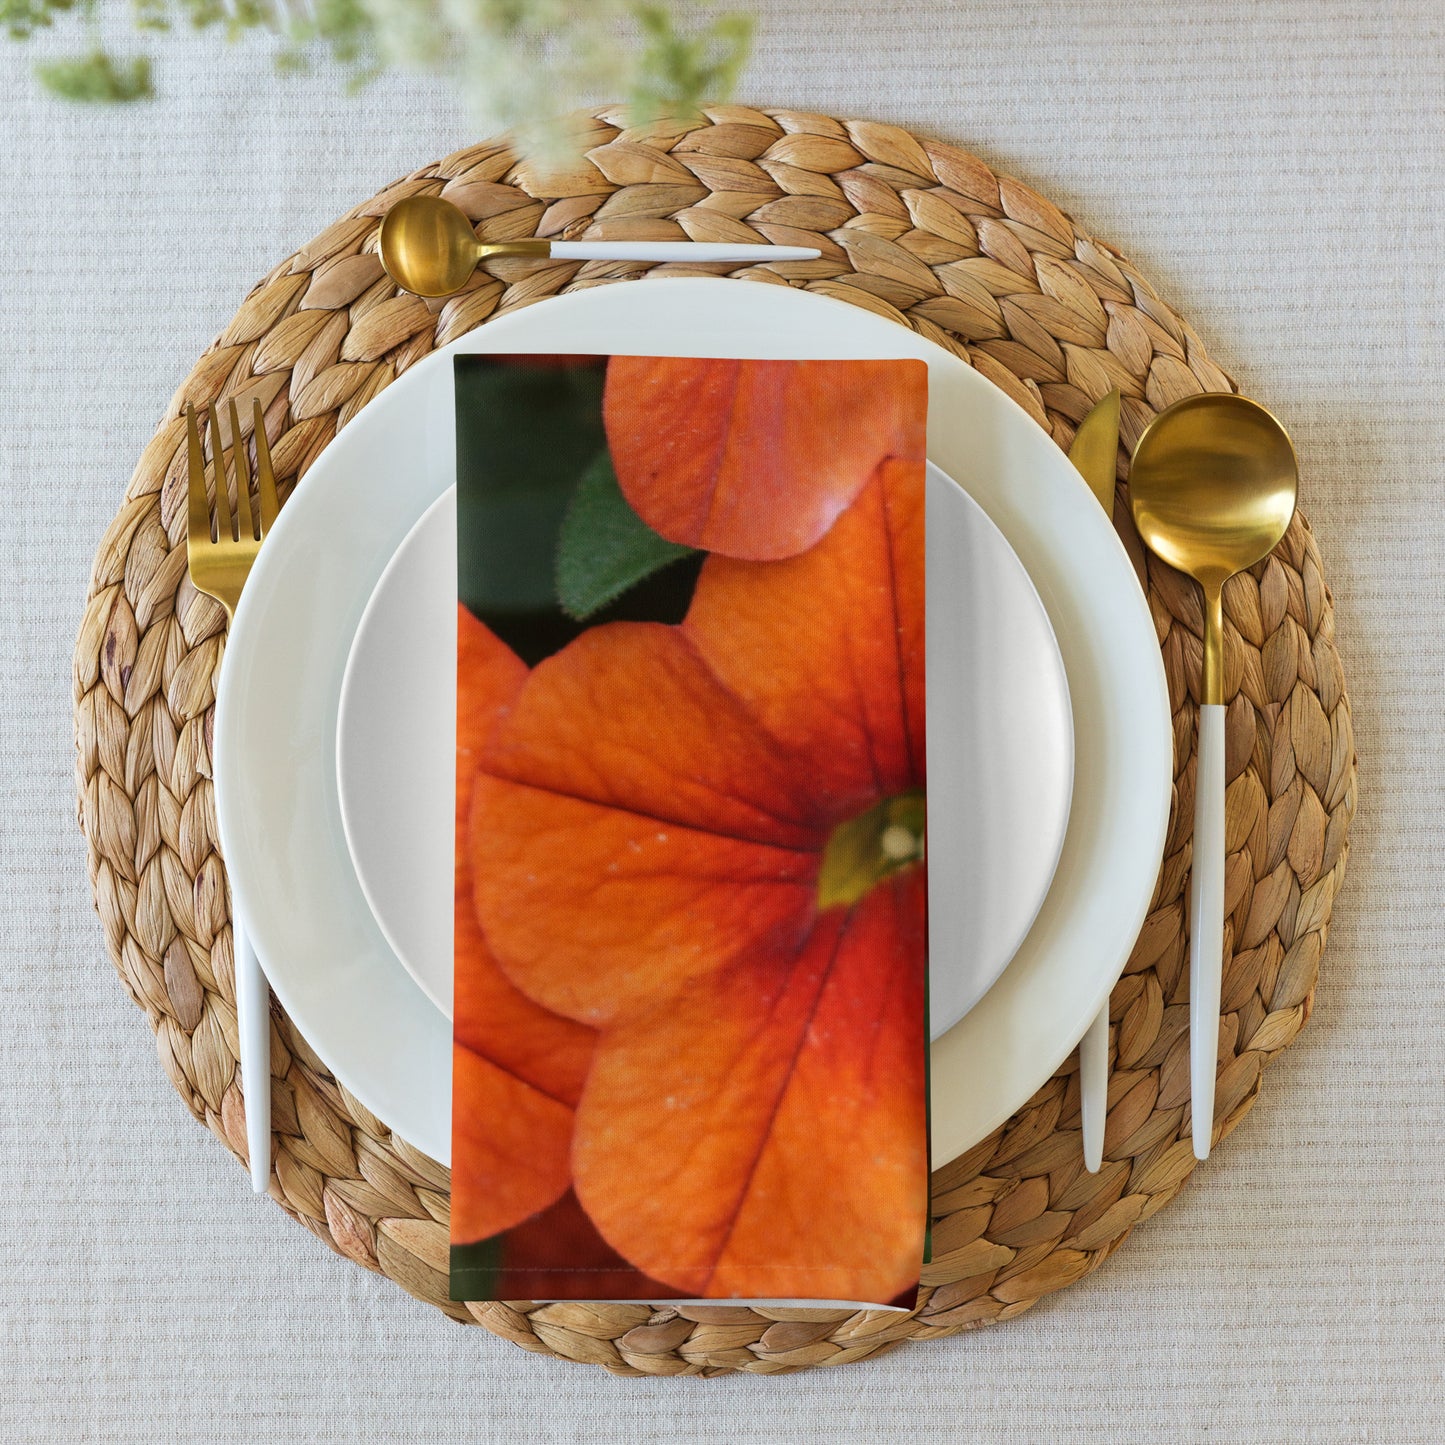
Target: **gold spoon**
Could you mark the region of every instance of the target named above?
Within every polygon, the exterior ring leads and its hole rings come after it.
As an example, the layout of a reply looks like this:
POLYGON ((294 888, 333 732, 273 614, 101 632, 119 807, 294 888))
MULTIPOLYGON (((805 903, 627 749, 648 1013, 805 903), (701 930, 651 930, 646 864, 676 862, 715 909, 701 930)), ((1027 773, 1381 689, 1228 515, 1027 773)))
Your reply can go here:
POLYGON ((499 256, 561 259, 660 262, 725 262, 735 265, 817 259, 821 252, 814 248, 745 244, 666 241, 611 242, 599 241, 552 241, 538 237, 486 243, 478 239, 467 216, 455 205, 439 197, 418 195, 401 200, 386 213, 378 233, 380 256, 387 273, 401 288, 421 297, 436 298, 452 295, 464 287, 480 261, 499 256))
POLYGON ((1228 393, 1188 397, 1160 413, 1138 439, 1128 484, 1135 527, 1150 551, 1200 584, 1204 599, 1203 677, 1198 742, 1191 889, 1191 1083, 1193 1146, 1197 1158, 1207 1159, 1212 1139, 1223 943, 1224 829, 1224 745, 1222 588, 1227 579, 1264 559, 1281 540, 1294 514, 1299 476, 1292 442, 1277 419, 1258 403, 1228 393))

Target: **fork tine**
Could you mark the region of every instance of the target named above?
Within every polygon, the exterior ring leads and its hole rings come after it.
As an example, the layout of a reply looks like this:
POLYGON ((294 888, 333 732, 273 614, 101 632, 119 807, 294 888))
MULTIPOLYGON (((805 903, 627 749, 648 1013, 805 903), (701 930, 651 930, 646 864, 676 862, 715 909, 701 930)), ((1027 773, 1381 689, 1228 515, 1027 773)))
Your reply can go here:
POLYGON ((250 499, 251 473, 243 440, 235 402, 233 398, 229 404, 229 417, 232 441, 232 465, 236 477, 238 536, 241 541, 259 540, 253 526, 250 499))
POLYGON ((218 541, 222 542, 235 540, 228 497, 228 484, 223 445, 221 436, 220 411, 213 403, 210 409, 210 430, 218 541))
POLYGON ((188 480, 188 542, 193 545, 211 543, 211 519, 207 493, 203 453, 193 405, 187 402, 188 480))
POLYGON ((273 466, 264 424, 263 412, 259 398, 253 398, 253 417, 257 464, 260 520, 260 535, 263 539, 277 520, 279 505, 273 466))

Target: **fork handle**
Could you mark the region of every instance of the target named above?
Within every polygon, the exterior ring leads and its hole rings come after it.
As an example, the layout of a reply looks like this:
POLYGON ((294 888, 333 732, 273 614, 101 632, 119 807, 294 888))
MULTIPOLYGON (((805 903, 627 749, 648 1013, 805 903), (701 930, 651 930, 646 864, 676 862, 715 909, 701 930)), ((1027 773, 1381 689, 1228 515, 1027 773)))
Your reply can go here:
POLYGON ((1089 1173, 1096 1173, 1101 1169, 1107 1114, 1109 1019, 1109 1006, 1107 1002, 1090 1025, 1079 1045, 1082 1129, 1085 1166, 1089 1173))
POLYGON ((1209 1157, 1212 1139, 1220 1020, 1223 938, 1225 848, 1225 706, 1207 703, 1200 708, 1191 881, 1190 927, 1191 941, 1190 1000, 1191 1101, 1193 1148, 1199 1160, 1209 1157))
POLYGON ((269 987, 250 942, 234 900, 232 923, 238 1033, 249 1165, 254 1191, 263 1194, 268 1192, 271 1172, 270 1027, 269 987))

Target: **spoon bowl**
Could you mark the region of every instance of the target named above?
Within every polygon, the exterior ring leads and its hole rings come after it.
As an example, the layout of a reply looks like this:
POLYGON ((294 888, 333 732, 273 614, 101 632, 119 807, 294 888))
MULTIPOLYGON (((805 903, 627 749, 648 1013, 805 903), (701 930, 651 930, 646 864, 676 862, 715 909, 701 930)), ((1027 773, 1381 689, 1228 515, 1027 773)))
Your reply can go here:
POLYGON ((381 224, 378 240, 382 263, 390 278, 405 290, 422 297, 435 298, 453 294, 465 285, 488 248, 477 238, 465 214, 453 204, 438 197, 417 195, 401 200, 388 211, 381 224))
POLYGON ((1135 452, 1130 479, 1131 506, 1140 535, 1156 555, 1208 588, 1257 563, 1278 545, 1294 513, 1297 488, 1297 463, 1289 437, 1274 416, 1258 403, 1231 394, 1208 394, 1184 399, 1157 416, 1142 435, 1135 452))

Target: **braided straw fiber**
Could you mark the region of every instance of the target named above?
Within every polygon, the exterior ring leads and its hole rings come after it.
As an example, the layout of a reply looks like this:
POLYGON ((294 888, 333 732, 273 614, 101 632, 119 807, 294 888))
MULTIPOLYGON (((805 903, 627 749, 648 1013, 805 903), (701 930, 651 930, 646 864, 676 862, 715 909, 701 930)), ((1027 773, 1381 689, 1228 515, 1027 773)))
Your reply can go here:
MULTIPOLYGON (((491 318, 567 290, 642 276, 652 268, 629 264, 496 261, 467 293, 435 306, 396 292, 374 256, 379 216, 404 195, 440 192, 478 221, 484 240, 532 236, 796 243, 821 247, 822 260, 741 270, 743 280, 805 287, 892 318, 969 361, 1065 445, 1093 401, 1119 387, 1126 449, 1157 410, 1192 392, 1232 389, 1195 334, 1114 250, 1085 236, 1049 201, 966 153, 881 124, 726 105, 693 122, 632 127, 616 108, 582 119, 586 158, 546 172, 498 140, 462 151, 395 184, 327 229, 263 280, 176 392, 99 549, 74 661, 79 803, 97 909, 119 974, 154 1026, 161 1063, 190 1108, 238 1156, 245 1152, 225 871, 217 849, 210 766, 213 678, 224 648, 224 613, 186 580, 184 404, 260 397, 283 492, 354 415, 417 358, 491 318)), ((447 1300, 448 1171, 392 1134, 336 1081, 273 1003, 273 1196, 285 1211, 339 1252, 461 1321, 477 1321, 520 1346, 628 1374, 775 1373, 866 1358, 907 1339, 933 1339, 1011 1317, 1088 1273, 1183 1187, 1195 1165, 1189 1140, 1186 926, 1202 609, 1194 587, 1143 553, 1121 504, 1115 518, 1148 589, 1170 687, 1176 745, 1175 797, 1165 856, 1151 911, 1112 1001, 1110 1105, 1102 1173, 1082 1172, 1077 1067, 1070 1058, 1008 1124, 938 1171, 933 1181, 934 1255, 914 1313, 524 1303, 455 1304, 447 1300)), ((1226 589, 1228 910, 1215 1137, 1226 1136, 1256 1100, 1263 1068, 1307 1021, 1356 796, 1351 721, 1318 550, 1301 516, 1272 557, 1226 589)))

